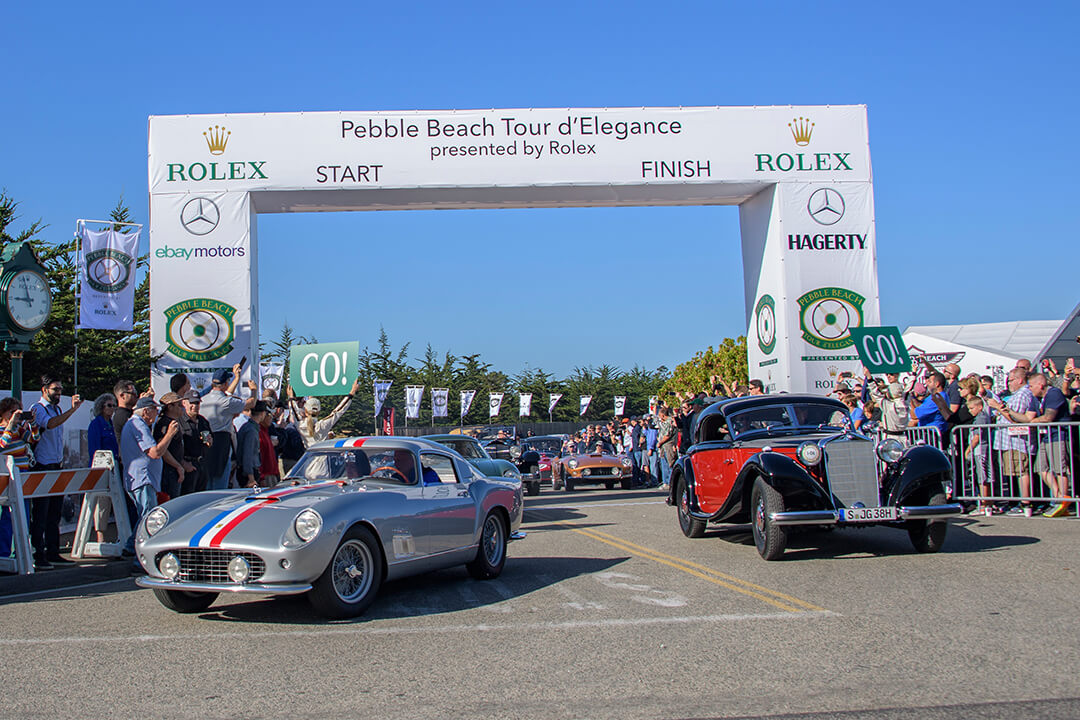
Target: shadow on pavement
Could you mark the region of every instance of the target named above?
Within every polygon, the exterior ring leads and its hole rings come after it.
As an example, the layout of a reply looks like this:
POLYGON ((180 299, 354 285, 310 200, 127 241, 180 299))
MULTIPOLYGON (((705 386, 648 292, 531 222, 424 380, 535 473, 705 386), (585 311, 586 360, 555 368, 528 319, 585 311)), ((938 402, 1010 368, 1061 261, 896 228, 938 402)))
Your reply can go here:
POLYGON ((625 490, 583 489, 570 492, 560 491, 546 491, 538 496, 527 496, 525 502, 525 508, 542 508, 546 506, 581 505, 611 501, 634 501, 661 500, 667 496, 667 492, 662 492, 655 488, 641 488, 643 489, 625 490))
MULTIPOLYGON (((210 621, 302 625, 346 625, 376 620, 395 619, 436 615, 496 605, 502 602, 522 597, 541 589, 575 577, 603 571, 625 562, 628 558, 559 557, 535 558, 510 558, 499 578, 489 581, 477 581, 469 577, 464 567, 438 571, 385 584, 374 603, 363 616, 351 620, 331 621, 318 616, 302 595, 260 599, 211 609, 198 617, 210 621)), ((498 622, 499 615, 493 613, 484 617, 494 623, 498 622)), ((507 607, 505 617, 508 621, 515 615, 507 607)))

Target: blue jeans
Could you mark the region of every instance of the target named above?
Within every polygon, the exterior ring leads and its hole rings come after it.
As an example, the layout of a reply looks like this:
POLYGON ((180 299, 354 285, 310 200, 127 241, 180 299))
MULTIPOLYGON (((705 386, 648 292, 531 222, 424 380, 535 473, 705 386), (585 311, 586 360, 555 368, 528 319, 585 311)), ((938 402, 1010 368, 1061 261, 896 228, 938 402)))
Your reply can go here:
POLYGON ((127 492, 135 504, 138 515, 132 523, 132 532, 125 545, 124 550, 134 554, 134 546, 137 530, 139 523, 146 515, 152 509, 157 506, 157 495, 156 491, 151 484, 146 484, 127 492))
POLYGON ((642 476, 641 469, 642 451, 638 450, 633 450, 630 455, 633 465, 633 483, 638 484, 642 481, 641 474, 642 476))
POLYGON ((12 541, 14 532, 11 513, 9 507, 0 508, 0 558, 7 558, 11 557, 12 541))
POLYGON ((666 459, 661 456, 660 460, 659 460, 661 476, 661 484, 666 484, 670 482, 671 468, 666 459))
POLYGON ((208 484, 207 490, 223 490, 228 488, 232 462, 230 459, 226 464, 222 475, 216 478, 210 478, 208 484))
POLYGON ((655 484, 660 484, 659 467, 659 456, 657 451, 653 450, 648 458, 652 480, 655 484))

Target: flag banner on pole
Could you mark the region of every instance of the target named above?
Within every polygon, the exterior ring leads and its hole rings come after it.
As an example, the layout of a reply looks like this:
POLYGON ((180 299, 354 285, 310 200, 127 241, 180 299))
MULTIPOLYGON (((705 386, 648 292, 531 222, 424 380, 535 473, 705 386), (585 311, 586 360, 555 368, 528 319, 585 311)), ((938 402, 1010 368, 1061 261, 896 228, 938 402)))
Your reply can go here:
MULTIPOLYGON (((82 280, 80 290, 79 327, 83 329, 132 330, 134 321, 135 272, 140 230, 124 233, 111 230, 96 232, 80 227, 82 280)), ((195 337, 196 329, 203 327, 193 320, 190 328, 192 344, 197 344, 203 336, 195 337)))
POLYGON ((432 397, 433 417, 437 418, 442 417, 448 417, 448 401, 449 389, 445 388, 432 388, 431 393, 432 397))
POLYGON ((585 415, 592 400, 592 396, 580 396, 580 410, 579 414, 581 417, 585 415))
POLYGON ((532 393, 521 393, 519 396, 519 417, 528 417, 531 413, 531 407, 532 393))
POLYGON ((461 391, 460 400, 461 398, 461 404, 460 417, 464 418, 470 410, 472 403, 476 394, 476 390, 467 390, 465 391, 461 391))
POLYGON ((549 395, 549 414, 552 413, 555 406, 562 397, 564 395, 561 393, 553 393, 549 395))
POLYGON ((658 396, 650 396, 649 401, 650 414, 656 415, 658 411, 658 396))
POLYGON ((381 411, 390 389, 392 381, 375 380, 373 384, 374 386, 374 415, 377 417, 381 411))
POLYGON ((384 435, 391 436, 395 434, 395 410, 392 406, 387 406, 386 410, 383 414, 383 419, 382 430, 384 435))
POLYGON ((415 419, 419 418, 419 412, 423 394, 424 386, 406 386, 406 419, 415 419))
POLYGON ((626 396, 614 396, 614 412, 615 416, 620 417, 624 415, 626 396))
POLYGON ((500 412, 504 393, 491 393, 489 397, 489 417, 493 418, 498 416, 500 412))
POLYGON ((259 385, 262 391, 271 390, 280 398, 283 381, 284 363, 262 363, 260 366, 260 378, 259 385))

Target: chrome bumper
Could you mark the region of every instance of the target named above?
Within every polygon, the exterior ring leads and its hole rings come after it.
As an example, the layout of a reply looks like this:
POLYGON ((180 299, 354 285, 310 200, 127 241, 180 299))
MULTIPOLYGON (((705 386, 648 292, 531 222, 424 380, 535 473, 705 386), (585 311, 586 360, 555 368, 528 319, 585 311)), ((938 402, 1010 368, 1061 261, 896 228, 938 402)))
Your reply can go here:
POLYGON ((258 584, 254 583, 238 584, 224 584, 181 582, 147 576, 136 578, 136 584, 140 587, 147 588, 191 592, 222 592, 285 595, 299 594, 312 590, 312 585, 300 583, 278 584, 258 584))
MULTIPOLYGON (((777 525, 810 525, 839 524, 839 511, 831 510, 818 510, 816 511, 786 511, 769 514, 770 520, 777 525)), ((962 505, 956 504, 930 506, 902 506, 897 509, 898 520, 936 519, 962 515, 962 505)), ((853 525, 870 525, 878 523, 849 523, 853 525)))

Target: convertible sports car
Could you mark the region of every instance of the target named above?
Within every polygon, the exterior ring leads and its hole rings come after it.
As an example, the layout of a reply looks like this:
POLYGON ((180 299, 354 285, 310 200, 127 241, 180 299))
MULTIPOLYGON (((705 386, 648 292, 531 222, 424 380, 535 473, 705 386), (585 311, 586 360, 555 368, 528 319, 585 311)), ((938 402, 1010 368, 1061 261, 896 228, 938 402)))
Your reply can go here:
POLYGON ((613 489, 617 483, 624 489, 632 489, 632 461, 627 457, 614 455, 604 452, 592 452, 565 456, 552 460, 552 477, 554 490, 565 489, 568 493, 586 484, 603 484, 607 490, 613 489))
POLYGON ((136 556, 148 573, 136 583, 152 590, 163 605, 178 612, 199 612, 210 606, 219 593, 306 594, 316 611, 331 618, 358 616, 370 605, 384 581, 464 563, 477 580, 498 577, 505 562, 508 541, 520 538, 523 503, 520 484, 481 476, 460 455, 434 442, 400 437, 338 439, 313 445, 282 482, 272 489, 199 492, 175 499, 150 511, 136 527, 136 556))
POLYGON ((491 477, 501 477, 511 480, 520 480, 520 473, 517 467, 510 461, 491 457, 478 440, 468 435, 448 434, 424 436, 424 439, 438 443, 455 451, 463 457, 484 476, 491 477))
POLYGON ((877 443, 852 431, 848 410, 842 402, 820 396, 783 394, 723 400, 700 411, 692 427, 693 444, 673 469, 669 503, 676 506, 680 528, 687 537, 703 537, 708 523, 751 523, 756 548, 765 560, 775 560, 784 553, 791 526, 863 526, 879 524, 906 529, 917 551, 936 552, 944 543, 947 525, 943 518, 960 514, 962 506, 947 502, 952 490, 952 467, 948 458, 938 449, 924 445, 907 448, 893 438, 877 443))
POLYGON ((547 435, 523 438, 518 445, 511 448, 511 454, 515 459, 518 468, 522 475, 522 480, 527 495, 539 495, 541 481, 550 481, 552 477, 552 464, 561 454, 563 444, 568 436, 564 435, 547 435))

